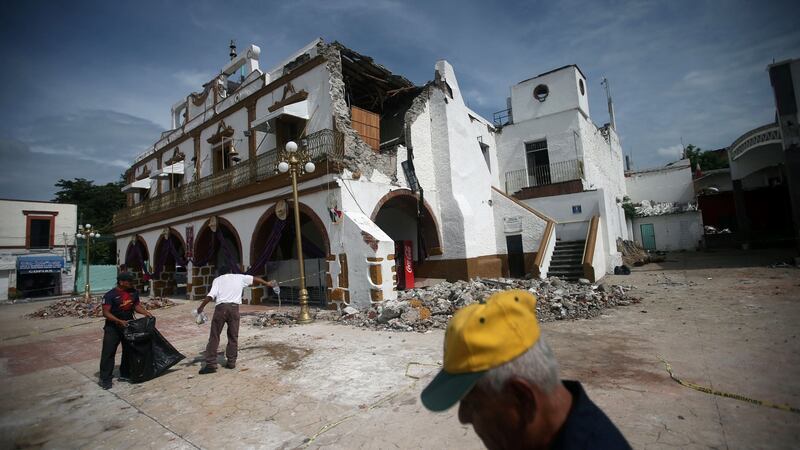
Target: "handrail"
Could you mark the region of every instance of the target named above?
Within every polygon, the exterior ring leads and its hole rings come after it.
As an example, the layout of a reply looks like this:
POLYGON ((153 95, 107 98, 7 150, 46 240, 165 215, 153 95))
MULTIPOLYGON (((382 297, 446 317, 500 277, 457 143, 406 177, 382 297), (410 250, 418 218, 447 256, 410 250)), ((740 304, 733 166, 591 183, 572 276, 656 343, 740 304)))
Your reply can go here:
POLYGON ((596 215, 591 218, 591 219, 587 234, 583 255, 582 265, 584 277, 593 283, 595 280, 595 276, 593 268, 593 263, 597 237, 597 232, 599 225, 600 216, 596 215))
POLYGON ((544 231, 534 260, 533 269, 533 275, 538 279, 541 275, 541 269, 550 240, 555 228, 555 223, 551 221, 548 221, 544 231))
POLYGON ((501 190, 493 186, 492 185, 492 189, 504 197, 510 200, 519 206, 527 210, 535 215, 541 219, 549 222, 558 223, 556 220, 535 209, 515 198, 507 194, 501 190))

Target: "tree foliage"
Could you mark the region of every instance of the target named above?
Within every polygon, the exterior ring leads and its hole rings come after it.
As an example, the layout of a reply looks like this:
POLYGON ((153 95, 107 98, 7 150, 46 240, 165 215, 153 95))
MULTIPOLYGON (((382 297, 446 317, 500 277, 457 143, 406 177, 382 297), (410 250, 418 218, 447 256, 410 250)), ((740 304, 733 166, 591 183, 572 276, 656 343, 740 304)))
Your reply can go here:
POLYGON ((690 159, 692 170, 696 170, 699 162, 700 169, 703 171, 725 168, 729 167, 729 163, 726 152, 720 151, 706 151, 691 144, 687 146, 685 151, 686 157, 690 159))
POLYGON ((80 178, 69 180, 60 179, 54 185, 59 189, 56 193, 54 201, 61 203, 77 204, 78 220, 81 224, 89 224, 100 233, 102 238, 96 242, 92 250, 92 263, 116 264, 116 242, 112 236, 112 224, 113 214, 125 206, 126 202, 126 195, 120 191, 123 186, 122 181, 95 186, 94 181, 80 178))

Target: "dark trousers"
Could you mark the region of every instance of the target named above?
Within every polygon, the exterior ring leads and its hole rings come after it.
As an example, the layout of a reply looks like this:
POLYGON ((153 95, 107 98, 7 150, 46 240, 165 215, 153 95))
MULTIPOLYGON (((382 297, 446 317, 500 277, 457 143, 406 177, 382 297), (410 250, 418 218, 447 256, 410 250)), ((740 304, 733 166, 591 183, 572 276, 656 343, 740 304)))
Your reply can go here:
POLYGON ((117 325, 106 323, 104 327, 104 332, 100 363, 100 373, 99 378, 103 381, 111 381, 114 367, 116 351, 120 343, 122 344, 122 358, 120 366, 120 377, 128 377, 129 373, 128 368, 128 363, 126 358, 127 346, 123 338, 123 329, 117 325))
POLYGON ((227 334, 226 359, 229 364, 235 364, 238 353, 238 336, 240 319, 239 308, 239 304, 223 303, 215 307, 210 329, 210 335, 205 354, 206 365, 209 367, 217 367, 217 351, 219 344, 220 336, 223 326, 227 325, 227 334))

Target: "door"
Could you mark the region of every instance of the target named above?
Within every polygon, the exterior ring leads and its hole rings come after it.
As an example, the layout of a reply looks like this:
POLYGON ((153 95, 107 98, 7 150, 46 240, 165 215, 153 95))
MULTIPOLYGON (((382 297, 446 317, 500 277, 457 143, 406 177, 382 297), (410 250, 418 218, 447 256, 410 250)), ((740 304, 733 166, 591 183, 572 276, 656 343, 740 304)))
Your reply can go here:
POLYGON ((541 141, 526 143, 526 155, 529 180, 529 186, 537 186, 546 185, 551 183, 549 156, 546 139, 541 141))
POLYGON ((515 278, 521 278, 525 276, 524 255, 521 235, 506 236, 509 268, 510 277, 515 278))
POLYGON ((640 227, 641 232, 642 244, 645 249, 654 251, 656 250, 656 246, 654 228, 653 224, 641 224, 640 227))

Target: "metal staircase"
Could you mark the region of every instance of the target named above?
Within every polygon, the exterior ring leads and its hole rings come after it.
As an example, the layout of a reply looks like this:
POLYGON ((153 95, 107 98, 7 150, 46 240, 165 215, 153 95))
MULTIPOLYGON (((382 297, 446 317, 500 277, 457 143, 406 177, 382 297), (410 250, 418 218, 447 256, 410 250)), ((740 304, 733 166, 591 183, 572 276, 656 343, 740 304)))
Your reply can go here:
POLYGON ((555 246, 547 275, 549 277, 557 277, 561 279, 572 280, 576 280, 583 277, 583 270, 582 263, 585 244, 585 239, 578 241, 557 241, 555 246))

